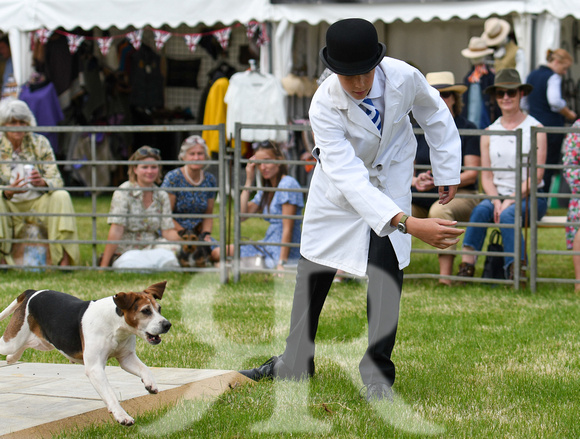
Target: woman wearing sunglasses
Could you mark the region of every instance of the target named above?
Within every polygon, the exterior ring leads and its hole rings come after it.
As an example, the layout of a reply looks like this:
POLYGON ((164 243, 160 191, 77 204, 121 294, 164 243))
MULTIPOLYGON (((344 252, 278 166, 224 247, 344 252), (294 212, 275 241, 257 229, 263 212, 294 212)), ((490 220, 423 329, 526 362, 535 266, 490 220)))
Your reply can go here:
POLYGON ((172 247, 166 241, 177 241, 181 239, 174 226, 169 196, 165 191, 155 190, 161 181, 161 165, 155 162, 161 161, 160 150, 142 145, 129 159, 130 163, 128 171, 129 181, 123 183, 113 194, 108 221, 111 225, 108 236, 108 241, 135 241, 130 243, 107 243, 99 265, 103 267, 111 266, 117 268, 169 268, 180 267, 172 247))
MULTIPOLYGON (((528 207, 531 179, 524 167, 522 171, 522 182, 516 182, 516 145, 515 136, 503 135, 481 136, 481 165, 492 170, 483 170, 481 175, 483 191, 489 196, 499 196, 500 198, 486 199, 480 202, 472 211, 470 222, 479 223, 514 224, 516 213, 524 218, 528 207), (521 186, 522 200, 521 206, 514 205, 517 186, 521 186), (513 168, 515 171, 493 170, 493 168, 513 168)), ((543 125, 534 118, 523 112, 520 106, 521 97, 529 94, 533 87, 521 81, 516 69, 503 69, 496 74, 494 85, 486 88, 484 92, 493 95, 503 115, 486 129, 497 131, 510 131, 522 129, 522 155, 530 153, 531 141, 530 127, 543 125)), ((463 249, 480 251, 483 246, 487 231, 485 227, 467 227, 463 243, 463 249)), ((476 255, 463 255, 459 270, 458 276, 473 277, 475 271, 476 255)), ((537 163, 543 165, 546 161, 547 138, 545 133, 538 133, 537 138, 537 163)), ((513 228, 501 228, 504 251, 508 253, 514 251, 515 234, 513 228)), ((513 256, 505 256, 504 261, 505 278, 513 280, 513 256)), ((540 220, 547 211, 547 199, 540 196, 537 200, 537 216, 540 220)), ((543 188, 543 168, 537 168, 538 188, 543 188)), ((522 251, 522 266, 525 261, 525 255, 522 251)), ((522 237, 522 249, 525 248, 522 237)))

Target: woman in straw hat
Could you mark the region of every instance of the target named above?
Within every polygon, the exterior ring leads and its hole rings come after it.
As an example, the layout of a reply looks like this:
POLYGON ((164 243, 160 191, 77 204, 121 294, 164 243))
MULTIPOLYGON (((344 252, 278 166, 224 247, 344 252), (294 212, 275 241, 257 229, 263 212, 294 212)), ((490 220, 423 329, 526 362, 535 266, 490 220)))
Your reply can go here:
MULTIPOLYGON (((567 102, 562 95, 562 79, 572 64, 573 60, 571 55, 565 49, 556 49, 547 51, 547 64, 539 67, 528 75, 527 82, 535 88, 522 104, 525 109, 545 126, 552 127, 563 127, 566 120, 575 121, 577 114, 567 106, 567 102)), ((547 164, 561 164, 561 148, 564 134, 560 133, 548 133, 547 164)), ((552 177, 556 171, 552 169, 546 169, 544 175, 546 190, 550 190, 552 177)))
POLYGON ((484 89, 493 84, 495 74, 487 65, 486 59, 493 53, 492 49, 488 48, 484 40, 479 37, 471 37, 467 48, 461 51, 462 56, 468 59, 472 66, 470 70, 464 78, 464 84, 468 87, 463 96, 464 107, 462 115, 475 124, 477 128, 485 128, 494 120, 497 112, 495 107, 489 97, 482 93, 484 89))
MULTIPOLYGON (((431 170, 417 169, 412 181, 413 203, 413 216, 439 218, 464 222, 469 221, 471 211, 478 203, 477 199, 456 197, 450 203, 443 205, 437 202, 437 198, 421 196, 425 193, 437 194, 437 188, 434 184, 433 176, 431 170)), ((426 78, 428 83, 439 91, 441 97, 449 108, 458 129, 478 129, 472 122, 461 116, 462 106, 462 96, 468 88, 462 84, 456 84, 453 73, 448 71, 427 73, 426 78)), ((480 167, 480 149, 478 136, 465 136, 461 136, 462 161, 461 165, 468 167, 480 167)), ((476 194, 478 170, 463 170, 460 175, 458 194, 476 194)), ((418 146, 414 165, 431 165, 429 150, 424 135, 417 135, 418 146)), ((454 255, 445 251, 438 256, 440 269, 440 275, 449 276, 453 274, 453 267, 454 255)), ((439 282, 445 285, 451 285, 451 280, 440 277, 439 282)), ((449 250, 456 250, 456 245, 448 247, 449 250)))
MULTIPOLYGON (((522 182, 515 181, 516 171, 495 170, 482 170, 482 185, 486 195, 500 198, 484 199, 472 211, 470 222, 479 223, 514 224, 516 215, 524 216, 529 202, 531 179, 527 172, 522 172, 522 182), (521 184, 522 202, 520 206, 515 205, 516 189, 521 184)), ((510 131, 522 129, 522 154, 529 154, 531 146, 530 127, 543 125, 535 118, 523 112, 520 106, 520 99, 531 92, 532 86, 521 82, 518 72, 514 69, 503 69, 496 75, 494 84, 484 91, 494 97, 502 112, 502 116, 488 128, 489 130, 510 131)), ((516 143, 513 136, 505 135, 481 136, 481 163, 483 168, 516 168, 516 143)), ((470 226, 466 230, 463 245, 463 249, 481 251, 488 230, 484 227, 470 226)), ((459 267, 459 276, 472 277, 475 271, 476 256, 465 254, 459 267)), ((515 234, 513 228, 501 228, 504 252, 513 253, 515 245, 515 234)), ((537 138, 537 161, 540 165, 545 163, 546 155, 546 133, 538 133, 537 138)), ((504 261, 505 278, 513 279, 513 256, 505 256, 504 261)), ((547 199, 540 196, 537 200, 537 215, 539 221, 547 211, 547 199)), ((543 187, 543 168, 538 168, 537 173, 538 189, 543 187)), ((522 251, 522 265, 525 261, 525 255, 522 251)), ((525 248, 523 242, 521 248, 525 248)))

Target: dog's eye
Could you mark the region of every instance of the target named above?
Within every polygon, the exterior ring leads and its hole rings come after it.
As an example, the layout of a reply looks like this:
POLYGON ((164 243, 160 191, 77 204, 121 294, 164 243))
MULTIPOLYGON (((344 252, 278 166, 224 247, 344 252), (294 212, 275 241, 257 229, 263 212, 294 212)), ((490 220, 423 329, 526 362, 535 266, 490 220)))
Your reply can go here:
POLYGON ((142 310, 142 312, 143 314, 148 316, 152 314, 152 312, 150 308, 146 308, 142 310))

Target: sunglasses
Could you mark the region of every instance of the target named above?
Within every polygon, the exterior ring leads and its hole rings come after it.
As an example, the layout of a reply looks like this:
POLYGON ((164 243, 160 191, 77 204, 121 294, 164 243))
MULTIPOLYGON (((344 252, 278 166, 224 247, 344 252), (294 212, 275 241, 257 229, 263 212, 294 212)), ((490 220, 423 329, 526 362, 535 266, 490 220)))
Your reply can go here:
POLYGON ((440 92, 440 96, 444 99, 446 99, 453 95, 453 92, 451 91, 442 91, 444 92, 440 92))
POLYGON ((495 97, 498 99, 502 99, 506 93, 509 98, 513 98, 516 97, 520 90, 516 89, 508 89, 504 90, 496 89, 495 92, 495 97))
POLYGON ((154 155, 161 157, 160 150, 156 148, 154 148, 147 146, 142 146, 135 152, 138 154, 143 157, 154 155))

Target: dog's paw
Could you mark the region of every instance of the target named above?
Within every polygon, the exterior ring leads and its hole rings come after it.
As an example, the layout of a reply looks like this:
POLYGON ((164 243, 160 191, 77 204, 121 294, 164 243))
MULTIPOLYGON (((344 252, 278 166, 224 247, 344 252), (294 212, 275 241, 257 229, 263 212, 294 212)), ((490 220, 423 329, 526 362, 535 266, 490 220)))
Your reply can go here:
POLYGON ((112 413, 116 421, 120 424, 126 426, 130 426, 135 424, 135 423, 134 419, 125 412, 122 410, 120 411, 116 411, 112 413))
POLYGON ((146 385, 145 387, 147 391, 151 394, 156 394, 158 393, 158 389, 157 386, 153 385, 149 385, 149 386, 146 385))

